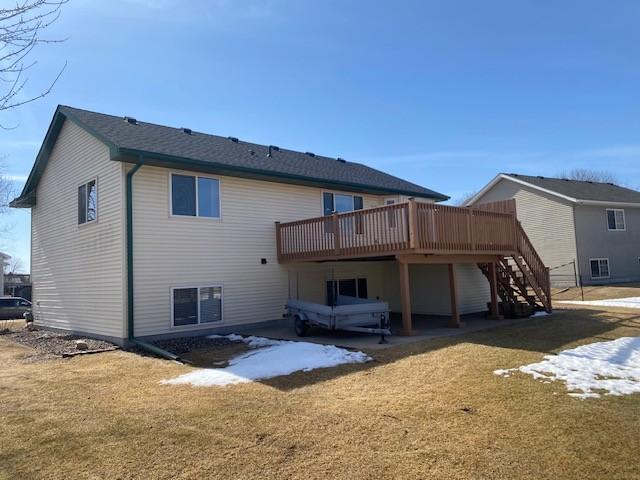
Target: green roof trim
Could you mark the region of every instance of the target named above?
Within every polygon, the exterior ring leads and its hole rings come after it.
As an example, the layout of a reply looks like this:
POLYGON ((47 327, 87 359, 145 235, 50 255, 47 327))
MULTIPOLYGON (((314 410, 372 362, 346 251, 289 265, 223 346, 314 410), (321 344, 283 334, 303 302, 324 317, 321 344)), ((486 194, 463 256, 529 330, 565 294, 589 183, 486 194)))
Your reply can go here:
MULTIPOLYGON (((149 151, 124 148, 118 148, 115 156, 111 159, 128 163, 137 163, 140 157, 145 158, 145 165, 194 171, 198 172, 253 179, 274 182, 310 186, 363 193, 382 195, 398 194, 415 197, 420 195, 408 190, 385 188, 350 182, 328 181, 305 176, 240 167, 213 162, 168 155, 149 151)), ((450 198, 443 195, 436 200, 446 201, 450 198)), ((426 198, 434 198, 432 195, 426 198)))
POLYGON ((269 147, 245 142, 232 142, 222 137, 195 132, 191 135, 176 134, 180 129, 141 122, 129 124, 119 117, 58 105, 31 172, 20 196, 11 202, 10 207, 27 208, 36 204, 36 189, 65 120, 70 120, 109 148, 110 158, 115 161, 137 163, 143 156, 147 165, 195 171, 281 183, 293 184, 379 195, 402 195, 432 199, 436 201, 449 200, 447 196, 363 165, 352 162, 337 162, 333 159, 316 155, 312 156, 286 149, 278 149, 278 155, 271 159, 271 147, 266 158, 259 155, 269 147))

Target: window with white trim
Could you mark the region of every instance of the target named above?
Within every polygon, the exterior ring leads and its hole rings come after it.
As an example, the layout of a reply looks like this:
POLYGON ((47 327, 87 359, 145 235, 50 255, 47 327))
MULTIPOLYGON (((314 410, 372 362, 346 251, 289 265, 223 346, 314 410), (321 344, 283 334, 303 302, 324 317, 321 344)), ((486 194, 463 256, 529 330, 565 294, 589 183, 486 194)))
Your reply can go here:
POLYGON ((609 258, 598 258, 596 259, 590 259, 591 278, 594 279, 609 278, 610 274, 609 263, 609 258))
POLYGON ((218 322, 222 320, 222 286, 202 286, 198 287, 172 288, 172 320, 173 326, 178 326, 204 324, 218 322))
POLYGON ((623 209, 606 209, 608 230, 612 231, 619 230, 626 230, 625 219, 625 213, 623 209))
MULTIPOLYGON (((363 209, 363 197, 361 196, 334 193, 330 192, 323 192, 323 215, 328 216, 337 213, 344 213, 363 209)), ((363 233, 363 219, 360 217, 355 217, 355 231, 358 235, 363 233)), ((333 233, 333 226, 331 221, 325 222, 325 233, 333 233)))
POLYGON ((220 218, 220 185, 218 179, 207 177, 178 174, 171 174, 171 214, 174 216, 193 216, 216 218, 220 218))
POLYGON ((97 220, 97 186, 96 179, 94 179, 78 187, 78 224, 80 225, 90 223, 97 220))

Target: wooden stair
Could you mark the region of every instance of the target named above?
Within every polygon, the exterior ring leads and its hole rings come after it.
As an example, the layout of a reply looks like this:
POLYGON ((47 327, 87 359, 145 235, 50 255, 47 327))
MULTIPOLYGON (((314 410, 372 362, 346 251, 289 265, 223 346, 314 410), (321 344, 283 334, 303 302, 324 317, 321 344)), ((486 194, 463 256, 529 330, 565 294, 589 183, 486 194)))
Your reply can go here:
MULTIPOLYGON (((536 311, 552 311, 550 288, 549 270, 544 264, 533 247, 521 224, 517 221, 516 236, 517 251, 510 255, 502 257, 496 262, 497 293, 502 302, 509 303, 528 303, 536 311)), ((478 266, 488 279, 490 274, 488 264, 479 264, 478 266)))

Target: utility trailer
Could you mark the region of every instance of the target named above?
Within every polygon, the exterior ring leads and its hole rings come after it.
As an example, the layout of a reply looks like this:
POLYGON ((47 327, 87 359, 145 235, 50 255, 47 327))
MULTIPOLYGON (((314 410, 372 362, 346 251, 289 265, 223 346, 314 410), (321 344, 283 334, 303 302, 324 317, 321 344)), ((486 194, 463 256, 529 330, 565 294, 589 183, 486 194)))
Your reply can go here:
POLYGON ((289 299, 286 305, 286 316, 293 320, 297 336, 305 336, 310 326, 316 326, 330 330, 341 330, 365 333, 379 334, 381 338, 381 344, 385 342, 385 335, 391 335, 388 303, 375 300, 364 299, 346 296, 337 296, 336 305, 331 306, 299 300, 289 299))

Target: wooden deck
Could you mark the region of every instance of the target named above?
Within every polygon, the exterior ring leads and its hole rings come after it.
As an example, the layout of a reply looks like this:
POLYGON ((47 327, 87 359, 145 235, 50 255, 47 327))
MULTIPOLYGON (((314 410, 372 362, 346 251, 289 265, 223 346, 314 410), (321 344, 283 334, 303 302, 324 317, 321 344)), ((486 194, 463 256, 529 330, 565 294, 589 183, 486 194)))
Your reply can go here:
POLYGON ((551 310, 549 273, 517 219, 515 201, 511 200, 464 208, 408 200, 408 202, 284 223, 276 223, 277 256, 280 263, 355 260, 395 259, 398 263, 402 306, 405 334, 411 334, 411 313, 409 263, 448 263, 452 318, 452 326, 460 326, 454 264, 459 263, 476 263, 486 275, 491 288, 490 315, 494 318, 499 317, 498 296, 505 302, 526 302, 536 309, 551 310))
POLYGON ((408 202, 285 223, 276 223, 276 230, 279 262, 318 261, 383 257, 412 254, 467 255, 511 255, 519 250, 522 235, 515 214, 515 206, 513 201, 490 204, 485 208, 462 208, 410 200, 408 202))

